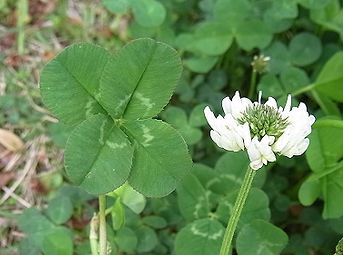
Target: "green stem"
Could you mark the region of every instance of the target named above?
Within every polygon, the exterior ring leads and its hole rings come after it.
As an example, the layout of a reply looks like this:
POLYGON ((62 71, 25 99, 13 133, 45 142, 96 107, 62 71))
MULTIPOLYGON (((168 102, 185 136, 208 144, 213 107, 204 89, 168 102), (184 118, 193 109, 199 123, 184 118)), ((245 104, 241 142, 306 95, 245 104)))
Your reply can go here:
POLYGON ((25 25, 28 20, 28 1, 26 0, 19 0, 17 3, 17 14, 18 12, 17 19, 17 47, 18 53, 19 55, 23 55, 25 51, 25 47, 24 49, 25 43, 25 25))
POLYGON ((256 171, 251 169, 252 168, 248 167, 242 184, 240 189, 228 223, 224 236, 220 252, 219 254, 222 255, 228 255, 231 245, 231 244, 234 234, 236 228, 243 208, 250 190, 256 171))
POLYGON ((248 98, 252 98, 254 96, 255 92, 256 82, 257 73, 254 69, 252 72, 250 83, 250 86, 248 96, 248 98))
POLYGON ((107 255, 107 243, 106 224, 106 217, 105 213, 106 207, 106 196, 104 195, 99 195, 99 255, 107 255))
POLYGON ((91 253, 93 255, 98 255, 98 234, 97 232, 98 228, 99 220, 96 214, 94 214, 91 220, 90 225, 90 232, 89 237, 90 241, 91 253))
POLYGON ((311 84, 297 90, 292 93, 292 96, 296 96, 309 91, 315 88, 316 86, 315 82, 314 84, 311 84))

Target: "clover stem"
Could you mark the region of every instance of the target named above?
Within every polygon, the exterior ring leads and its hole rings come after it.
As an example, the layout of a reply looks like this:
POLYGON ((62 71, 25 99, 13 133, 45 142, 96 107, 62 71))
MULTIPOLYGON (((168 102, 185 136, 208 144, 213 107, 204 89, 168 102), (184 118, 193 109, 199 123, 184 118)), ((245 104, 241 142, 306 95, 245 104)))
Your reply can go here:
POLYGON ((219 255, 228 255, 231 245, 234 234, 243 208, 249 193, 256 171, 251 169, 252 168, 248 167, 243 181, 239 191, 238 196, 234 205, 228 224, 226 228, 221 248, 219 255))
POLYGON ((253 98, 253 97, 255 93, 256 81, 257 75, 257 71, 253 69, 252 72, 251 77, 249 90, 248 94, 248 98, 253 98))
POLYGON ((107 255, 107 243, 106 224, 106 216, 105 212, 106 208, 106 199, 105 195, 99 195, 99 255, 107 255))
POLYGON ((89 237, 91 250, 91 254, 94 255, 98 255, 98 235, 97 231, 99 223, 99 220, 96 214, 94 214, 91 220, 90 225, 90 232, 89 237))

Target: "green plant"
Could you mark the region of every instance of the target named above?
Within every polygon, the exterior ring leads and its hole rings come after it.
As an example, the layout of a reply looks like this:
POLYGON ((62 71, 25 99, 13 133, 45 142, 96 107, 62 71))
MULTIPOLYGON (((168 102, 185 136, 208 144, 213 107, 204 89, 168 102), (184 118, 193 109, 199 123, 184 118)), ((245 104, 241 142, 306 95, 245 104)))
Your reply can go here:
MULTIPOLYGON (((101 255, 107 254, 106 235, 106 199, 105 194, 118 188, 127 181, 134 189, 149 197, 161 197, 167 195, 175 189, 177 184, 187 173, 191 165, 191 161, 184 140, 172 127, 165 123, 151 118, 158 114, 168 102, 176 86, 182 70, 180 60, 175 50, 166 45, 150 39, 139 39, 128 44, 115 55, 111 55, 102 48, 91 44, 78 44, 70 46, 44 67, 41 77, 41 90, 43 101, 52 112, 63 122, 74 127, 66 144, 65 159, 66 172, 71 181, 88 192, 99 196, 99 250, 101 255), (171 163, 170 158, 176 160, 171 163)), ((114 218, 121 216, 112 214, 114 218)))

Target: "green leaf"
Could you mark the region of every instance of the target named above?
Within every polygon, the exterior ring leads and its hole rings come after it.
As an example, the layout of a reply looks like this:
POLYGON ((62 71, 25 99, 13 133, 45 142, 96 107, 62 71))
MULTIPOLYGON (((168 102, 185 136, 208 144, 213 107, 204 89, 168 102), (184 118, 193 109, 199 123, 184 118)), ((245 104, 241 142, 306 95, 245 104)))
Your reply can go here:
POLYGON ((163 5, 159 2, 155 0, 142 0, 138 1, 134 0, 129 0, 131 5, 134 16, 137 22, 138 23, 142 26, 147 27, 153 27, 160 26, 163 22, 166 16, 166 11, 163 5))
POLYGON ((127 137, 113 122, 113 121, 104 115, 99 114, 89 118, 74 129, 67 142, 65 154, 65 166, 67 174, 71 181, 83 188, 88 192, 94 194, 102 194, 111 191, 120 186, 126 181, 129 176, 133 152, 133 148, 130 143, 127 137))
POLYGON ((128 253, 133 253, 135 250, 137 246, 138 240, 137 236, 134 231, 129 228, 125 227, 124 227, 116 233, 115 237, 115 241, 117 244, 120 250, 121 250, 128 253))
POLYGON ((236 245, 237 250, 239 255, 249 255, 253 254, 258 255, 275 255, 280 254, 283 249, 287 244, 288 238, 285 232, 279 228, 263 220, 254 220, 249 224, 245 225, 239 233, 237 238, 236 245))
POLYGON ((215 5, 214 10, 214 16, 215 18, 220 20, 225 21, 229 24, 230 22, 234 22, 243 20, 248 17, 249 17, 253 14, 251 6, 251 4, 246 0, 237 1, 233 0, 218 0, 215 5))
POLYGON ((204 108, 208 105, 206 104, 200 104, 193 108, 193 109, 191 113, 189 118, 189 122, 192 127, 201 127, 207 124, 207 122, 204 115, 204 108))
POLYGON ((187 144, 191 145, 195 144, 200 140, 202 136, 202 132, 197 128, 192 127, 188 122, 188 119, 186 114, 184 110, 180 108, 172 106, 169 106, 161 114, 164 120, 169 123, 175 128, 179 131, 183 138, 186 140, 187 144))
POLYGON ((154 230, 148 227, 144 226, 140 226, 137 230, 136 233, 138 238, 137 251, 140 252, 147 252, 152 250, 156 247, 158 243, 158 239, 156 234, 154 230))
POLYGON ((286 95, 298 90, 298 89, 307 85, 311 82, 310 81, 305 71, 299 68, 295 67, 290 67, 283 70, 280 75, 280 79, 283 85, 284 89, 283 95, 286 95))
POLYGON ((73 212, 73 205, 69 197, 62 196, 58 196, 54 198, 49 202, 47 210, 47 214, 52 221, 57 224, 62 224, 66 222, 72 216, 73 212))
MULTIPOLYGON (((219 194, 225 195, 229 193, 237 190, 241 185, 247 168, 249 163, 246 153, 242 152, 239 153, 235 152, 227 152, 218 160, 216 166, 215 165, 216 176, 206 187, 210 189, 219 194)), ((253 185, 259 187, 263 185, 265 177, 265 173, 263 171, 259 171, 254 180, 253 185)))
POLYGON ((118 230, 122 228, 124 226, 125 222, 125 210, 121 202, 121 198, 117 198, 114 204, 111 209, 112 226, 114 230, 118 230))
POLYGON ((142 217, 142 222, 146 225, 156 229, 161 229, 167 227, 167 221, 163 218, 158 216, 152 215, 151 216, 147 216, 143 218, 142 217))
POLYGON ((101 81, 101 99, 106 109, 113 118, 123 118, 128 120, 143 119, 152 117, 159 113, 168 102, 176 86, 181 75, 182 68, 180 59, 176 51, 165 44, 157 42, 151 39, 138 39, 129 43, 118 52, 113 60, 106 65, 101 81))
POLYGON ((58 227, 54 229, 54 231, 46 235, 44 238, 42 249, 44 254, 55 255, 72 255, 73 253, 73 243, 72 236, 70 230, 64 227, 58 227))
POLYGON ((62 255, 73 255, 73 246, 71 232, 67 229, 63 227, 57 227, 52 223, 35 208, 30 208, 25 210, 19 218, 18 224, 20 229, 27 234, 30 241, 34 245, 30 247, 34 250, 37 249, 42 250, 44 254, 55 255, 55 254, 62 255), (60 244, 63 243, 63 245, 60 244))
POLYGON ((249 51, 256 47, 262 49, 269 45, 273 37, 271 32, 269 29, 262 21, 256 19, 242 22, 236 25, 238 26, 233 28, 236 40, 241 48, 247 51, 249 51))
POLYGON ((167 195, 175 189, 177 184, 187 174, 192 162, 187 150, 186 144, 180 135, 169 125, 161 121, 149 119, 140 121, 128 122, 123 125, 125 131, 133 141, 135 149, 132 168, 128 183, 135 189, 146 196, 151 197, 159 197, 167 195))
POLYGON ((129 8, 129 1, 127 0, 101 0, 102 4, 109 10, 114 13, 119 14, 123 14, 127 12, 129 8))
POLYGON ((191 50, 199 51, 201 53, 210 56, 215 56, 220 55, 226 52, 229 48, 233 41, 233 37, 230 30, 228 28, 227 24, 220 22, 204 22, 199 25, 195 30, 195 34, 191 43, 191 50))
MULTIPOLYGON (((250 222, 255 219, 260 219, 269 220, 271 215, 269 208, 269 200, 267 195, 261 190, 257 188, 252 188, 249 194, 245 205, 242 211, 237 227, 239 229, 246 224, 250 222)), ((222 223, 226 224, 229 220, 229 216, 232 214, 232 210, 238 194, 238 190, 229 194, 221 200, 217 209, 216 214, 222 223)))
POLYGON ((284 94, 283 91, 284 90, 280 82, 277 77, 273 74, 268 73, 268 74, 263 75, 258 85, 258 90, 262 91, 263 95, 263 97, 267 97, 266 98, 270 96, 275 97, 279 97, 283 95, 284 94))
POLYGON ((321 182, 317 179, 315 179, 310 177, 305 181, 303 182, 299 190, 299 200, 303 205, 308 206, 314 203, 315 200, 320 196, 321 190, 321 182))
POLYGON ((188 122, 187 116, 185 111, 181 108, 173 106, 168 106, 161 114, 162 118, 165 120, 175 128, 181 128, 188 125, 187 121, 188 122))
POLYGON ((219 254, 221 244, 225 229, 217 220, 211 219, 201 219, 193 222, 187 225, 176 235, 175 244, 175 250, 177 255, 208 255, 219 254))
POLYGON ((306 153, 307 160, 311 169, 314 173, 308 180, 312 182, 320 181, 320 191, 318 191, 317 183, 304 183, 301 190, 303 198, 301 201, 305 204, 311 204, 319 192, 322 194, 324 202, 323 218, 335 218, 343 216, 343 208, 339 205, 343 203, 343 187, 342 160, 343 152, 341 149, 343 145, 343 139, 336 139, 343 136, 343 129, 340 125, 336 126, 319 125, 312 133, 310 136, 311 142, 306 153))
POLYGON ((33 242, 34 241, 29 238, 25 238, 21 240, 19 244, 19 250, 20 254, 31 255, 35 255, 40 254, 40 248, 33 243, 33 242))
POLYGON ((341 40, 343 39, 343 14, 340 1, 334 0, 322 0, 322 1, 318 1, 319 3, 323 1, 324 2, 328 2, 329 3, 323 7, 325 8, 311 9, 310 14, 310 18, 316 23, 322 26, 323 28, 339 33, 341 40))
POLYGON ((208 198, 205 190, 197 178, 193 174, 189 174, 182 180, 177 189, 177 198, 179 209, 184 218, 189 221, 202 218, 207 217, 210 211, 208 198))
POLYGON ((318 92, 322 93, 339 102, 343 102, 343 72, 342 74, 343 66, 343 52, 338 52, 332 57, 330 59, 325 65, 318 76, 315 82, 314 87, 318 92))
POLYGON ((310 64, 314 62, 320 57, 322 50, 321 42, 318 37, 310 33, 304 32, 299 34, 298 34, 294 37, 292 39, 290 43, 289 48, 291 60, 295 65, 301 66, 305 66, 310 64))
POLYGON ((321 9, 323 8, 331 2, 331 0, 298 0, 299 3, 305 7, 311 9, 321 9))
POLYGON ((312 171, 319 172, 323 170, 328 167, 330 167, 337 163, 343 156, 343 152, 341 149, 343 146, 343 139, 336 139, 343 136, 343 128, 329 127, 318 127, 311 133, 310 138, 311 142, 308 149, 306 153, 307 160, 312 171))
POLYGON ((323 191, 324 206, 323 215, 323 219, 333 218, 337 218, 342 217, 343 213, 343 209, 341 205, 343 204, 343 168, 342 166, 331 174, 327 175, 322 179, 323 191))
POLYGON ((45 217, 35 208, 29 208, 24 211, 22 215, 21 214, 18 221, 18 225, 21 230, 35 240, 34 241, 34 242, 37 246, 41 247, 42 246, 43 238, 46 232, 51 230, 54 228, 54 224, 52 223, 45 217))
POLYGON ((184 60, 184 65, 192 71, 198 73, 206 73, 213 68, 213 67, 216 63, 218 59, 218 57, 210 56, 194 56, 184 60))
POLYGON ((99 100, 99 81, 103 74, 104 68, 107 63, 111 58, 105 49, 88 43, 83 43, 79 44, 75 44, 66 48, 66 49, 46 65, 41 74, 40 87, 43 102, 51 112, 55 114, 61 121, 70 125, 74 125, 79 123, 91 115, 98 113, 105 113, 105 112, 99 100))
POLYGON ((279 41, 275 41, 265 50, 264 51, 264 55, 267 56, 271 57, 271 59, 268 66, 269 69, 272 74, 277 74, 291 66, 290 55, 287 48, 283 43, 279 41))
POLYGON ((144 209, 146 205, 146 198, 141 194, 133 189, 131 186, 127 185, 126 185, 124 190, 121 196, 122 203, 124 204, 137 214, 140 214, 144 209))

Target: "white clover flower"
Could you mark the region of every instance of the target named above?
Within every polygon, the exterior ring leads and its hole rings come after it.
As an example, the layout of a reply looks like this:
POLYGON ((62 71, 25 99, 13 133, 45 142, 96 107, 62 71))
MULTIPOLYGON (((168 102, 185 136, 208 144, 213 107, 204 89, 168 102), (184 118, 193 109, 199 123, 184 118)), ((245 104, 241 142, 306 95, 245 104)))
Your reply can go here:
POLYGON ((210 135, 213 141, 220 147, 229 151, 238 151, 246 149, 250 160, 250 167, 256 171, 269 162, 274 162, 276 158, 275 154, 284 155, 290 158, 295 155, 300 155, 305 152, 309 144, 309 139, 307 137, 311 132, 311 127, 315 120, 314 116, 308 114, 305 103, 300 103, 298 107, 291 108, 291 95, 288 96, 286 104, 284 108, 278 107, 275 98, 269 97, 266 103, 262 104, 260 93, 258 102, 252 102, 247 98, 240 98, 238 90, 232 99, 227 97, 222 100, 222 105, 225 115, 216 117, 208 106, 204 109, 205 116, 212 129, 210 135))

